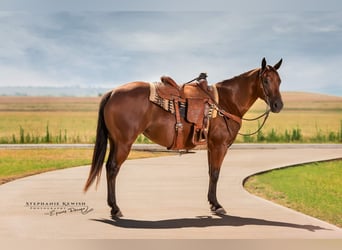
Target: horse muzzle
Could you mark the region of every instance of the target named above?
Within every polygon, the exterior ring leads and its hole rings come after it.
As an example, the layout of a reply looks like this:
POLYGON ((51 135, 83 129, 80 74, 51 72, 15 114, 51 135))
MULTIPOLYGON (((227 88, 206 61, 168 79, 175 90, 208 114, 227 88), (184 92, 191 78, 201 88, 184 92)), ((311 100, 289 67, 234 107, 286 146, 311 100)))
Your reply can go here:
POLYGON ((277 99, 275 100, 270 102, 270 107, 272 112, 275 113, 279 113, 282 109, 284 105, 283 106, 283 101, 281 99, 277 99))

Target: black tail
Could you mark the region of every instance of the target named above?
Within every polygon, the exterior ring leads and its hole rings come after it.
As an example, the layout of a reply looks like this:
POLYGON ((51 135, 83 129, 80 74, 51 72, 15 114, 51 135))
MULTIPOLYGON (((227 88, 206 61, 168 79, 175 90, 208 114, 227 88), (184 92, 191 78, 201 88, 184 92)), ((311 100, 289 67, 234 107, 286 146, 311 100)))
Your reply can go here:
POLYGON ((108 92, 103 96, 101 101, 100 103, 98 117, 97 132, 95 145, 93 153, 93 157, 90 172, 84 188, 84 192, 86 192, 91 185, 92 185, 96 178, 97 178, 97 182, 96 186, 99 183, 102 169, 107 149, 108 131, 105 124, 103 110, 104 112, 104 107, 110 97, 112 93, 113 92, 108 92))

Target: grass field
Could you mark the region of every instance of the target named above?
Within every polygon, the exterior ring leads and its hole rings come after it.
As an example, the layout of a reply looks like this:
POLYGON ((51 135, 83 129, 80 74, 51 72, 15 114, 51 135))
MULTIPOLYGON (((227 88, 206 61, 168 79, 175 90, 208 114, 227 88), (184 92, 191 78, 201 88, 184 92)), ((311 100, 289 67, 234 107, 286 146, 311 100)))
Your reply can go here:
MULTIPOLYGON (((98 104, 101 98, 43 97, 0 97, 0 143, 93 143, 95 138, 98 104)), ((278 114, 271 114, 265 126, 260 133, 252 137, 248 137, 238 136, 236 142, 330 142, 339 143, 342 139, 342 97, 338 97, 315 94, 288 92, 284 92, 283 97, 285 106, 283 111, 278 114), (293 134, 297 135, 291 140, 293 134)), ((265 111, 265 104, 259 100, 245 117, 255 117, 265 111)), ((247 133, 255 131, 258 127, 258 122, 248 122, 244 121, 240 132, 247 133)))
POLYGON ((63 98, 31 97, 0 97, 0 143, 17 143, 21 141, 23 136, 25 142, 58 142, 57 139, 62 138, 64 143, 90 143, 94 142, 95 138, 98 105, 100 98, 77 98, 67 97, 63 98), (50 141, 46 141, 47 127, 49 131, 50 141), (25 139, 29 137, 32 141, 25 139))
POLYGON ((342 228, 342 160, 325 162, 309 164, 277 170, 270 171, 264 174, 256 175, 249 178, 245 184, 245 188, 250 192, 257 195, 272 201, 320 219, 327 221, 342 228))
MULTIPOLYGON (((92 157, 92 149, 28 149, 26 150, 20 149, 18 150, 0 150, 0 184, 19 178, 23 177, 48 171, 90 164, 92 157)), ((160 156, 170 153, 157 152, 135 151, 131 151, 128 159, 133 159, 160 156)))
MULTIPOLYGON (((284 109, 278 114, 271 114, 261 132, 265 135, 269 135, 273 132, 279 135, 284 135, 287 131, 290 135, 294 131, 300 132, 300 139, 291 142, 304 142, 308 143, 315 142, 333 142, 335 143, 342 142, 342 97, 329 96, 309 93, 285 92, 283 93, 284 109)), ((245 117, 250 118, 255 117, 265 111, 265 105, 263 101, 258 100, 245 117)), ((258 126, 258 122, 248 122, 244 121, 240 132, 254 132, 258 126)), ((241 142, 245 139, 240 136, 236 139, 241 142)), ((257 134, 253 137, 256 141, 257 134)), ((282 140, 278 142, 287 142, 282 140)))

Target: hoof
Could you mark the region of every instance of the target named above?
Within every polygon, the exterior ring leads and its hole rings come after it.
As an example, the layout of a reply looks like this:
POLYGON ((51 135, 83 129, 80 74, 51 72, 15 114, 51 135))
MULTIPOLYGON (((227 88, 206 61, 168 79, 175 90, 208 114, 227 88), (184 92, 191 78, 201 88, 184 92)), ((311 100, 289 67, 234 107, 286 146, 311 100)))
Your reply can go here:
POLYGON ((225 209, 220 206, 219 207, 211 206, 211 211, 215 214, 222 215, 226 214, 226 213, 225 209))
POLYGON ((225 215, 226 213, 225 209, 221 207, 222 208, 219 208, 214 211, 213 212, 218 215, 225 215))
POLYGON ((111 214, 112 219, 116 219, 122 217, 123 217, 123 215, 120 210, 113 211, 112 209, 111 214))

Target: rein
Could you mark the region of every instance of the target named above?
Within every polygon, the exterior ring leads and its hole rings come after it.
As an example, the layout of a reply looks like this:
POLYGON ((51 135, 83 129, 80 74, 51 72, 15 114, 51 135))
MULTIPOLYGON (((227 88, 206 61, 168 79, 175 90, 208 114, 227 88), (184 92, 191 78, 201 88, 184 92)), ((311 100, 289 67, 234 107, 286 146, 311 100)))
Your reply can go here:
POLYGON ((252 133, 246 133, 248 134, 238 132, 239 135, 244 136, 249 136, 257 134, 262 129, 265 124, 270 112, 269 104, 268 106, 267 104, 266 110, 263 114, 255 118, 242 118, 242 120, 249 121, 254 121, 258 120, 263 117, 264 117, 264 119, 262 123, 256 131, 252 133))

